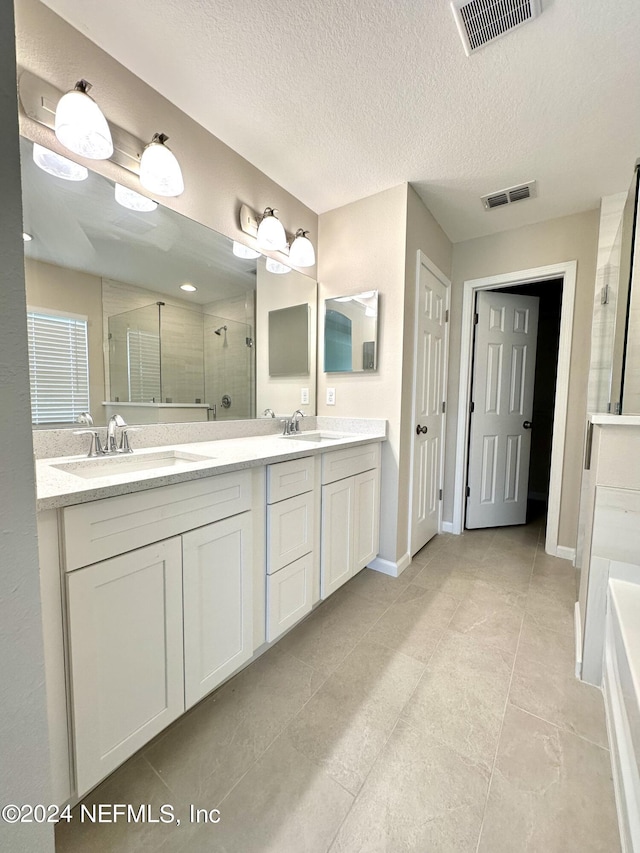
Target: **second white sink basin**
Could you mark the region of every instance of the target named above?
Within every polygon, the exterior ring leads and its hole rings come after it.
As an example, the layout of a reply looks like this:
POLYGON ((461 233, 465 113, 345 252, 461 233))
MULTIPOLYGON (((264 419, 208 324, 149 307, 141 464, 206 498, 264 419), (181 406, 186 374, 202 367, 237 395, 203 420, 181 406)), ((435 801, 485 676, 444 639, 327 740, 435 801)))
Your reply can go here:
POLYGON ((212 461, 213 457, 195 454, 172 449, 137 455, 133 454, 99 457, 58 464, 53 467, 71 474, 88 479, 140 472, 161 468, 173 467, 187 463, 212 461))
POLYGON ((281 438, 299 441, 308 441, 317 443, 343 439, 351 437, 349 435, 329 432, 317 431, 307 431, 291 435, 281 436, 281 438))

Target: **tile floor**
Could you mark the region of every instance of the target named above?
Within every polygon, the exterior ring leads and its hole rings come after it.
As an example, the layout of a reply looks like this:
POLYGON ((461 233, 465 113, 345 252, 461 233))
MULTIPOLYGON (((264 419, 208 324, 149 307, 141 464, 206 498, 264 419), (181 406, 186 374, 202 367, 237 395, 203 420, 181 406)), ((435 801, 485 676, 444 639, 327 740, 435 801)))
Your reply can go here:
POLYGON ((398 580, 365 569, 270 651, 208 698, 122 767, 87 798, 89 802, 173 805, 182 826, 74 823, 57 828, 58 853, 141 853, 147 851, 186 853, 450 853, 617 853, 619 844, 601 692, 578 682, 573 676, 575 576, 570 563, 544 555, 541 522, 524 527, 466 532, 462 537, 441 535, 427 545, 398 580), (215 826, 189 823, 189 805, 220 810, 222 820, 215 826))

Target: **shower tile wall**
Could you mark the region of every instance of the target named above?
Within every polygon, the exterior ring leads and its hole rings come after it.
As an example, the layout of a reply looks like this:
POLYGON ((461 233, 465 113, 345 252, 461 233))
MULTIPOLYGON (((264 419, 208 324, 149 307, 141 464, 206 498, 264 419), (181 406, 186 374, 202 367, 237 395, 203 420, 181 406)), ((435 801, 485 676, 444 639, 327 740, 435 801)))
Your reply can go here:
POLYGON ((253 348, 247 346, 246 337, 254 338, 255 320, 254 300, 252 295, 245 298, 221 300, 205 305, 205 386, 207 403, 216 404, 216 420, 228 420, 254 417, 255 379, 253 348), (226 347, 224 332, 219 336, 214 334, 214 330, 227 324, 226 347), (226 410, 221 403, 223 395, 231 397, 231 406, 226 410))
POLYGON ((203 330, 203 314, 177 307, 167 304, 162 308, 161 333, 162 348, 161 353, 163 402, 206 402, 205 395, 203 363, 204 353, 203 330))

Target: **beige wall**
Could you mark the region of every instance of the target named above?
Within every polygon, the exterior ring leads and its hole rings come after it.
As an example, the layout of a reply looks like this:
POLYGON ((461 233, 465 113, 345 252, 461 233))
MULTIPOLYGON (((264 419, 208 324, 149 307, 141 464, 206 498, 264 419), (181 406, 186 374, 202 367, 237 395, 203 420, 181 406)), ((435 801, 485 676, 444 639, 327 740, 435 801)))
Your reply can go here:
MULTIPOLYGON (((84 77, 94 84, 93 92, 108 119, 143 141, 149 140, 155 131, 165 132, 170 138, 169 145, 179 159, 184 174, 185 192, 178 199, 163 199, 163 204, 232 238, 252 242, 239 228, 239 209, 242 202, 261 212, 267 205, 277 208, 284 227, 290 232, 302 227, 309 230, 313 242, 317 236, 317 215, 298 200, 207 131, 37 0, 16 0, 17 59, 19 67, 30 71, 63 91, 72 87, 76 80, 84 77)), ((69 156, 69 152, 59 146, 53 133, 21 115, 20 126, 22 135, 69 156)), ((104 161, 85 161, 90 168, 139 191, 139 184, 134 176, 112 163, 104 161)), ((315 268, 310 268, 307 273, 315 278, 315 268)))
MULTIPOLYGON (((2 546, 0 564, 0 803, 51 803, 49 754, 44 677, 44 658, 36 526, 35 490, 29 388, 22 230, 22 212, 19 159, 12 3, 0 3, 0 184, 2 191, 0 215, 0 368, 2 375, 0 394, 0 468, 3 486, 0 492, 0 524, 2 546)), ((0 849, 14 853, 47 853, 54 850, 54 825, 45 823, 10 824, 0 820, 0 849)))
POLYGON ((577 259, 577 280, 569 389, 569 401, 564 458, 558 545, 575 548, 577 531, 590 352, 589 344, 592 316, 598 235, 598 211, 594 210, 456 244, 453 253, 449 377, 448 388, 449 414, 447 422, 444 519, 451 522, 453 515, 453 500, 460 358, 461 314, 464 281, 577 259))
POLYGON ((91 413, 96 424, 105 424, 102 402, 106 399, 105 392, 103 356, 101 279, 95 276, 31 259, 25 257, 26 298, 28 306, 86 315, 88 320, 89 394, 91 413))
POLYGON ((449 240, 415 193, 406 183, 320 216, 318 371, 318 415, 376 417, 389 420, 389 439, 382 448, 381 558, 395 563, 408 552, 409 478, 411 441, 411 406, 416 259, 419 248, 448 275, 450 271, 451 247, 449 240), (379 290, 378 370, 362 374, 325 374, 322 369, 324 361, 322 320, 324 299, 372 289, 379 290), (326 406, 326 387, 336 388, 336 406, 326 406))

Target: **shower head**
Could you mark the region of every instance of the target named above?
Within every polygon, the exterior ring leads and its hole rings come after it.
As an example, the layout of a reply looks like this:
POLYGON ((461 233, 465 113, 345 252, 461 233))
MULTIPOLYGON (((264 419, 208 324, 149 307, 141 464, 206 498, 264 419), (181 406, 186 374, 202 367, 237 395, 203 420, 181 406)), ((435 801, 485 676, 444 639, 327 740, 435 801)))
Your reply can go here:
POLYGON ((219 336, 221 335, 222 331, 226 332, 227 331, 227 327, 228 326, 224 325, 215 330, 214 331, 215 334, 219 336))

